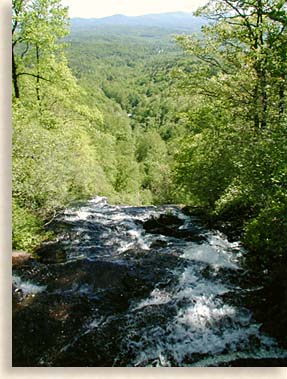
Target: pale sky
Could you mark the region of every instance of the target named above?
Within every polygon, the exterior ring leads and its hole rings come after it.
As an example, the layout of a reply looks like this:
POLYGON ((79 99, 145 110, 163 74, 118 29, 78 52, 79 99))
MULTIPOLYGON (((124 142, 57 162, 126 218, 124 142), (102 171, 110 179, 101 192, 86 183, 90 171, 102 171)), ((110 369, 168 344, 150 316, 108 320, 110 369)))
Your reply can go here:
POLYGON ((69 17, 95 18, 102 17, 118 14, 123 14, 132 16, 153 13, 173 12, 178 11, 193 12, 200 6, 206 3, 208 0, 62 0, 63 5, 69 6, 69 17))

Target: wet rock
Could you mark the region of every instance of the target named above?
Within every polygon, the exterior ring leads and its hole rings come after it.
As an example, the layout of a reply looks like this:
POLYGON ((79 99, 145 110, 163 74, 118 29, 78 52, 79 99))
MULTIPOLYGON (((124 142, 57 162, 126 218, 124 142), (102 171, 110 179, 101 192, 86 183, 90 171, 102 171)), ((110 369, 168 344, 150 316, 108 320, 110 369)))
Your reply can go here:
POLYGON ((190 241, 199 242, 199 243, 204 241, 205 237, 201 234, 202 230, 195 226, 190 226, 186 229, 180 228, 184 225, 184 220, 180 219, 174 215, 162 214, 156 218, 152 218, 143 223, 143 229, 149 233, 163 235, 165 236, 184 239, 190 241))
MULTIPOLYGON (((39 258, 31 263, 14 267, 13 306, 13 366, 68 367, 154 366, 159 365, 179 366, 197 362, 210 357, 216 361, 218 351, 228 355, 230 346, 244 352, 251 346, 253 351, 261 346, 255 323, 243 312, 253 280, 242 270, 223 265, 214 265, 212 254, 232 254, 233 250, 225 244, 213 244, 208 234, 192 219, 187 222, 174 214, 180 210, 175 207, 122 207, 88 203, 80 209, 72 209, 65 215, 54 220, 49 226, 54 231, 58 231, 57 241, 44 244, 37 251, 39 258), (206 247, 211 260, 191 259, 182 253, 187 250, 204 252, 206 247), (253 337, 252 326, 257 333, 253 337), (209 246, 199 246, 203 242, 209 246)), ((252 360, 236 360, 225 365, 230 366, 252 364, 252 360)))
POLYGON ((167 241, 162 240, 158 239, 153 242, 152 243, 150 247, 153 249, 157 249, 162 248, 167 246, 167 241))
POLYGON ((57 367, 69 366, 72 367, 110 367, 115 366, 114 361, 116 356, 119 354, 121 345, 122 336, 121 327, 123 323, 123 319, 119 314, 116 318, 111 316, 95 319, 86 330, 79 338, 75 340, 64 349, 61 350, 57 355, 55 354, 53 365, 57 367))
POLYGON ((68 262, 64 264, 47 265, 39 264, 31 270, 20 271, 15 272, 25 280, 30 281, 46 286, 48 291, 74 291, 82 289, 83 291, 96 289, 105 288, 117 287, 121 286, 122 281, 129 270, 128 266, 123 264, 119 264, 112 262, 98 261, 100 260, 91 261, 87 259, 83 259, 81 260, 68 262))
POLYGON ((66 296, 54 294, 55 295, 38 294, 28 306, 23 308, 17 313, 13 319, 13 367, 30 366, 40 366, 40 359, 48 353, 53 357, 55 345, 59 349, 71 340, 76 334, 81 332, 82 324, 91 316, 92 306, 86 298, 72 295, 66 296))
POLYGON ((110 366, 116 350, 118 354, 119 325, 120 319, 119 315, 127 310, 132 300, 147 296, 159 279, 163 280, 164 268, 150 268, 132 267, 106 262, 92 262, 84 261, 58 266, 53 265, 48 272, 43 268, 34 274, 38 283, 46 283, 48 289, 43 293, 36 294, 26 306, 17 300, 21 307, 14 313, 13 326, 13 366, 47 366, 51 365, 86 366, 110 366), (100 319, 110 317, 115 318, 112 326, 102 329, 96 328, 90 331, 84 329, 96 316, 100 319))
POLYGON ((281 264, 274 265, 273 269, 265 278, 260 289, 257 293, 257 297, 253 296, 249 297, 248 304, 253 311, 258 320, 263 323, 262 329, 276 338, 287 349, 287 290, 286 267, 286 259, 280 262, 281 264))
POLYGON ((14 291, 15 309, 13 321, 13 366, 112 366, 114 357, 120 353, 119 349, 121 340, 124 336, 124 325, 120 329, 122 315, 126 312, 132 302, 148 296, 156 284, 168 281, 170 275, 167 269, 179 265, 178 257, 138 249, 126 252, 126 258, 131 257, 125 262, 109 262, 85 259, 61 264, 44 265, 40 263, 30 270, 19 270, 15 272, 24 280, 40 285, 45 285, 45 291, 41 293, 36 293, 26 301, 20 292, 14 291), (96 318, 107 321, 101 326, 89 328, 89 324, 96 325, 96 318))
POLYGON ((21 303, 23 299, 23 294, 22 290, 18 288, 14 285, 12 285, 12 316, 13 318, 16 314, 21 308, 21 303))
POLYGON ((162 214, 158 217, 154 218, 154 217, 148 220, 144 223, 144 229, 147 231, 153 231, 161 228, 168 227, 177 227, 183 225, 184 221, 176 216, 171 214, 162 214))
POLYGON ((65 250, 63 245, 61 242, 55 241, 57 242, 52 242, 44 244, 35 251, 35 254, 39 257, 39 261, 46 264, 56 263, 60 263, 65 262, 67 258, 65 250))

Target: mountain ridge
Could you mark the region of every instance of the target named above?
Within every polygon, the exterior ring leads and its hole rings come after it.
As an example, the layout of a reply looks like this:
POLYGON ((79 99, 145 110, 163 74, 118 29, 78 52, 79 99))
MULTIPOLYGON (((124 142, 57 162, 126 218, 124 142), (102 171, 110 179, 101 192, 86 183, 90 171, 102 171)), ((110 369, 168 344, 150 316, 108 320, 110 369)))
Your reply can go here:
POLYGON ((71 21, 73 27, 77 27, 85 25, 90 27, 103 26, 140 26, 153 27, 170 28, 180 30, 182 29, 192 31, 199 31, 202 25, 206 24, 206 20, 200 17, 193 16, 193 13, 183 12, 166 12, 164 13, 153 13, 144 15, 136 16, 130 16, 122 14, 115 14, 115 15, 98 18, 72 18, 71 21))

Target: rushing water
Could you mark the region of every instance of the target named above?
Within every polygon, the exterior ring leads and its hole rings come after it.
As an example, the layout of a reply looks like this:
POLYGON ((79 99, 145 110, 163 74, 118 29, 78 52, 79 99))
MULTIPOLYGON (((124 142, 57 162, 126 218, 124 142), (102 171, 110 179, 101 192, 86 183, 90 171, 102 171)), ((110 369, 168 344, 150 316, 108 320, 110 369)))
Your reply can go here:
POLYGON ((107 204, 105 198, 96 198, 83 206, 68 210, 54 222, 53 228, 57 231, 59 237, 55 243, 46 244, 39 250, 40 262, 34 262, 26 267, 15 270, 13 278, 17 305, 13 325, 13 365, 18 366, 206 366, 229 365, 241 359, 280 359, 286 362, 287 352, 279 347, 274 339, 264 334, 243 301, 248 294, 257 291, 248 283, 248 274, 239 266, 244 253, 238 242, 231 243, 219 232, 203 230, 197 221, 186 216, 176 206, 146 207, 112 206, 107 204))

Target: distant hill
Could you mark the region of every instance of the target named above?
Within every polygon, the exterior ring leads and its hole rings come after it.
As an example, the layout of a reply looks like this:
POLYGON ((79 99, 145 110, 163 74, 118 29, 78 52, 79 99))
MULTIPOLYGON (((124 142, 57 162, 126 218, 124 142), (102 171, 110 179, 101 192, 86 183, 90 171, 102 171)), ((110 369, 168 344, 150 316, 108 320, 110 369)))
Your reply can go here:
POLYGON ((128 16, 120 14, 102 18, 92 18, 88 19, 78 18, 73 18, 71 21, 72 30, 87 29, 96 29, 97 27, 110 26, 143 27, 152 27, 168 29, 174 31, 180 31, 195 32, 200 31, 202 25, 206 24, 206 20, 199 17, 195 17, 192 13, 178 12, 174 12, 170 13, 151 14, 140 16, 128 16))

